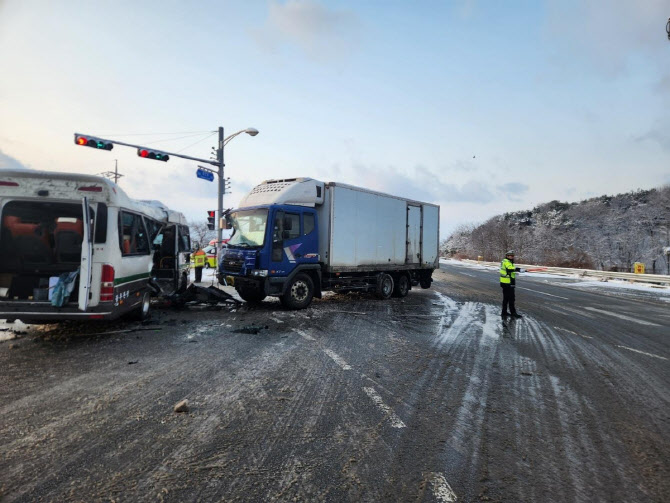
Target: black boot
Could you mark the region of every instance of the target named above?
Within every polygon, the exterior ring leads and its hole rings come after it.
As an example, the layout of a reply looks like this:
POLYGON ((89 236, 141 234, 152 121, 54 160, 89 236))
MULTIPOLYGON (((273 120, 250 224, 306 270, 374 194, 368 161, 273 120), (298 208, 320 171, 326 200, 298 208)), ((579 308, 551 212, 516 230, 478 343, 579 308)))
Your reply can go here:
POLYGON ((511 314, 512 317, 516 319, 522 318, 524 317, 520 314, 515 312, 511 314))

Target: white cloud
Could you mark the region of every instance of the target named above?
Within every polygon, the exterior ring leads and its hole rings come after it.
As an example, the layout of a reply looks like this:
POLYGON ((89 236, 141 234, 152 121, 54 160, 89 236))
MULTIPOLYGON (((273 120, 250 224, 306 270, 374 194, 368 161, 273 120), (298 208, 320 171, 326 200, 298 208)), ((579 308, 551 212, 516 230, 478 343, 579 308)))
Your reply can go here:
POLYGON ((562 0, 547 0, 547 25, 549 38, 559 45, 567 45, 569 49, 568 56, 570 65, 573 61, 585 62, 608 77, 626 73, 633 58, 643 54, 651 60, 663 58, 668 49, 668 43, 665 27, 669 13, 667 0, 622 1, 602 0, 594 0, 586 2, 578 2, 562 0))
POLYGON ((276 1, 270 1, 267 21, 263 27, 252 32, 258 43, 264 48, 276 53, 284 45, 292 46, 298 49, 311 59, 318 61, 325 61, 338 60, 351 53, 357 44, 360 36, 359 20, 353 13, 348 11, 331 9, 311 0, 289 0, 283 4, 276 1))
POLYGON ((6 154, 0 150, 0 169, 25 170, 32 169, 27 166, 16 159, 6 154))

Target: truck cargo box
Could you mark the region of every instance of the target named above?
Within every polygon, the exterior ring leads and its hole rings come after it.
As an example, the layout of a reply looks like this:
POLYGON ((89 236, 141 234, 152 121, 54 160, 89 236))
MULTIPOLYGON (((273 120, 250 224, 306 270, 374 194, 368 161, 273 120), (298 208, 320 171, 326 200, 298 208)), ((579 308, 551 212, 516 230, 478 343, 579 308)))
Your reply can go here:
POLYGON ((402 198, 343 184, 330 182, 325 185, 324 205, 317 206, 317 212, 322 226, 328 226, 328 231, 321 234, 319 243, 320 253, 328 270, 334 272, 349 272, 367 270, 433 268, 437 267, 438 251, 439 206, 402 198))

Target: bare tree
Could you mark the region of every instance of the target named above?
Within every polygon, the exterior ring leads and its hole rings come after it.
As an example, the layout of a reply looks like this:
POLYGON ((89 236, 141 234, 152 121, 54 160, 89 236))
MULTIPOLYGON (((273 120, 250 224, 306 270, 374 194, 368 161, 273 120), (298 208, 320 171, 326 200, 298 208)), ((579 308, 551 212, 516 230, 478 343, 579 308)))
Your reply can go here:
POLYGON ((191 241, 193 245, 198 244, 201 248, 209 244, 210 240, 215 239, 215 230, 209 230, 207 221, 201 221, 199 222, 191 222, 189 226, 191 241))

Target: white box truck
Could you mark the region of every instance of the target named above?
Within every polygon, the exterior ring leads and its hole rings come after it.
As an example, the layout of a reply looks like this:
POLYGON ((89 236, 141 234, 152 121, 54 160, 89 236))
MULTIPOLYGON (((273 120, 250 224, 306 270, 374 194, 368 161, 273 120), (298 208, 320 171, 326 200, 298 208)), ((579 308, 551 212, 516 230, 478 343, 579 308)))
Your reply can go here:
POLYGON ((248 302, 260 302, 267 296, 278 296, 283 305, 291 309, 308 307, 313 297, 320 298, 323 291, 374 291, 382 300, 394 296, 405 297, 414 284, 428 289, 432 281, 432 273, 439 265, 439 206, 334 182, 323 183, 308 177, 264 181, 243 198, 239 208, 227 212, 226 221, 234 231, 219 259, 219 282, 224 283, 232 279, 238 294, 248 302))

